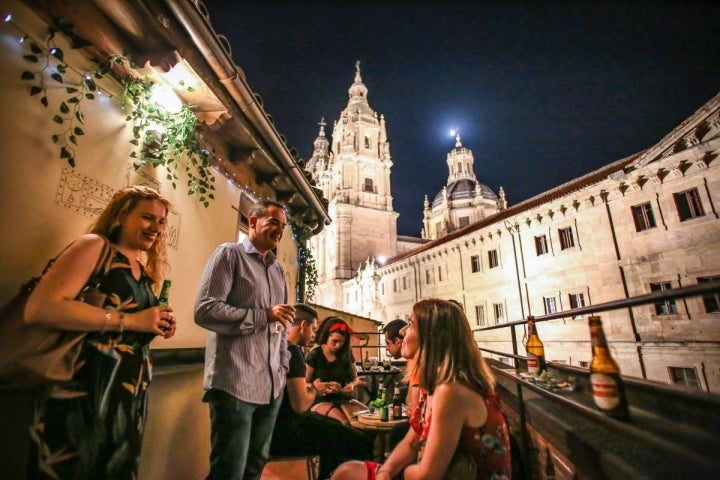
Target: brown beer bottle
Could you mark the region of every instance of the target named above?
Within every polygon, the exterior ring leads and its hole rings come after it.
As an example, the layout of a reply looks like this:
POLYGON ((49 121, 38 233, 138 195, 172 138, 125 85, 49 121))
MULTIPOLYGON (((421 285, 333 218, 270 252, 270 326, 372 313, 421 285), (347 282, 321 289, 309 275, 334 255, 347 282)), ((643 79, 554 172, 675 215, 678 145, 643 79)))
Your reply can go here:
POLYGON ((400 388, 397 382, 394 387, 393 395, 392 408, 392 420, 398 420, 402 418, 402 404, 401 399, 400 388))
POLYGON ((528 372, 532 374, 539 375, 546 369, 546 365, 544 351, 544 346, 537 333, 534 317, 529 315, 527 319, 528 337, 525 347, 526 347, 528 372))
POLYGON ((630 418, 625 392, 618 365, 612 357, 605 337, 600 316, 589 316, 589 322, 592 350, 592 359, 589 368, 594 403, 599 410, 611 417, 624 420, 630 418))

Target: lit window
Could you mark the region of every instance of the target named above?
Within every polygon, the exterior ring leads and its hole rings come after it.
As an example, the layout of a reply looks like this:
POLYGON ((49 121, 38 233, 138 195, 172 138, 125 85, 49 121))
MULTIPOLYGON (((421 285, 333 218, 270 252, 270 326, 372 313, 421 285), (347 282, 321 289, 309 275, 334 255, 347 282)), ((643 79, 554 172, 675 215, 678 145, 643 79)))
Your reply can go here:
POLYGON ((545 254, 549 252, 546 235, 542 235, 534 237, 535 241, 536 253, 539 256, 545 254))
POLYGON ((499 266, 498 254, 497 250, 492 250, 488 252, 488 262, 489 268, 495 268, 499 266))
POLYGON ((504 311, 503 304, 501 303, 497 303, 493 304, 494 315, 495 315, 496 324, 499 324, 506 323, 506 320, 504 315, 504 311))
POLYGON ((549 314, 556 313, 557 311, 557 306, 555 297, 544 297, 543 301, 544 299, 545 314, 549 314))
MULTIPOLYGON (((666 299, 655 303, 655 310, 657 315, 666 315, 677 314, 677 307, 674 299, 666 299)), ((659 292, 672 289, 671 282, 662 282, 658 283, 650 283, 651 292, 659 292)))
POLYGON ((470 257, 471 263, 471 272, 474 273, 479 272, 481 267, 480 260, 480 256, 478 255, 474 255, 470 257))
POLYGON ((485 321, 484 306, 482 305, 476 305, 475 308, 476 320, 476 324, 479 326, 485 326, 485 321))
POLYGON ((701 199, 697 189, 692 189, 687 191, 673 194, 680 221, 685 221, 697 217, 704 216, 704 211, 701 199))
POLYGON ((696 368, 678 367, 668 367, 670 377, 673 384, 685 386, 692 389, 702 390, 697 373, 696 368))
POLYGON ((575 246, 572 229, 572 227, 566 227, 568 228, 559 229, 558 231, 560 243, 561 251, 575 246))
POLYGON ((651 203, 648 202, 643 204, 634 206, 631 207, 633 217, 636 229, 638 232, 656 227, 656 224, 651 203))
MULTIPOLYGON (((716 292, 711 292, 703 295, 703 302, 705 309, 706 313, 720 313, 720 293, 716 292)), ((698 283, 712 282, 720 280, 720 277, 698 277, 698 283)))

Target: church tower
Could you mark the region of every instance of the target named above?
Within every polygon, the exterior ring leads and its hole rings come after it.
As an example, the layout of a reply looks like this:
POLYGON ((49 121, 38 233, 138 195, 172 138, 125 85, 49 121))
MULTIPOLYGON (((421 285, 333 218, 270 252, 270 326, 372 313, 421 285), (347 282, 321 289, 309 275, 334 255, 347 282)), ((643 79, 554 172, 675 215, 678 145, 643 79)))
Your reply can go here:
POLYGON ((500 186, 499 197, 486 185, 478 181, 474 172, 474 156, 470 149, 462 145, 461 139, 458 132, 455 146, 447 155, 448 177, 446 185, 434 198, 431 205, 426 195, 424 201, 422 239, 437 239, 506 208, 507 204, 504 191, 500 186))
POLYGON ((333 308, 340 308, 343 304, 342 282, 353 277, 359 266, 370 259, 395 256, 397 249, 397 213, 393 210, 390 179, 392 163, 384 116, 373 111, 368 102, 368 90, 362 80, 360 66, 357 61, 354 81, 348 91, 348 104, 334 123, 331 142, 327 138, 325 132, 325 122, 321 120, 319 135, 315 141, 313 154, 305 166, 329 202, 328 212, 333 222, 318 235, 310 239, 309 246, 315 257, 318 276, 318 287, 312 302, 333 308))

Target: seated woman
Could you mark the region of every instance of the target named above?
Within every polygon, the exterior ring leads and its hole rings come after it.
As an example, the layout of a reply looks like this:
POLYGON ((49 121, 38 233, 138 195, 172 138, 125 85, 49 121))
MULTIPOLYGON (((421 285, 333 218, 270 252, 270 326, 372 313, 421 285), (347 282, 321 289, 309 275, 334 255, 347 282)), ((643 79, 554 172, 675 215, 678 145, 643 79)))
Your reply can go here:
POLYGON ((437 299, 426 299, 415 303, 410 321, 403 331, 402 357, 414 360, 409 367, 408 378, 417 378, 421 391, 419 400, 410 419, 411 429, 383 464, 354 461, 343 463, 333 474, 332 479, 385 480, 397 478, 408 480, 437 480, 445 478, 510 479, 511 469, 509 434, 494 388, 494 377, 482 358, 464 313, 453 303, 437 299), (463 476, 457 475, 463 469, 463 476))
POLYGON ((352 411, 366 409, 365 405, 354 399, 354 388, 358 383, 355 366, 350 347, 350 337, 352 330, 345 321, 337 317, 327 317, 319 328, 317 334, 317 346, 309 352, 306 358, 307 369, 306 374, 306 381, 314 386, 317 392, 317 400, 311 411, 336 419, 344 424, 348 425, 352 411))

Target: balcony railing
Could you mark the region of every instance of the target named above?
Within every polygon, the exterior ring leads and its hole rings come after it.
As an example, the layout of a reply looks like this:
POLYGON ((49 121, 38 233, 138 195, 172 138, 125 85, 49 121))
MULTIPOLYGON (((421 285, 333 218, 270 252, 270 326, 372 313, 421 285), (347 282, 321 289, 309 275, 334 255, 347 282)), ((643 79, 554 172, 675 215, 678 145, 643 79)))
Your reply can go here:
MULTIPOLYGON (((518 354, 516 327, 525 325, 525 319, 472 330, 476 332, 509 328, 513 352, 501 352, 481 347, 482 351, 512 359, 514 366, 490 360, 498 381, 498 388, 517 447, 515 454, 517 478, 542 479, 559 478, 624 479, 652 478, 695 479, 716 478, 720 469, 720 435, 720 396, 624 376, 626 393, 631 413, 631 421, 620 421, 606 416, 594 408, 588 370, 553 362, 548 362, 548 374, 555 382, 537 383, 520 374, 527 370, 526 358, 518 354)), ((720 282, 715 281, 535 317, 536 323, 557 319, 657 303, 662 301, 720 292, 720 282)))

